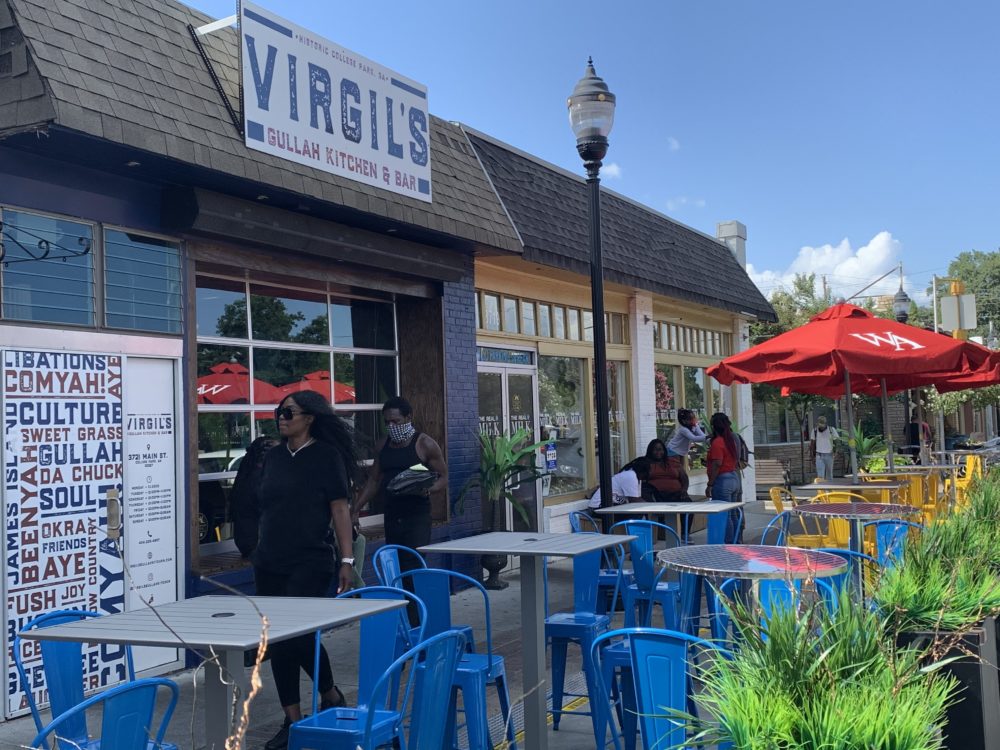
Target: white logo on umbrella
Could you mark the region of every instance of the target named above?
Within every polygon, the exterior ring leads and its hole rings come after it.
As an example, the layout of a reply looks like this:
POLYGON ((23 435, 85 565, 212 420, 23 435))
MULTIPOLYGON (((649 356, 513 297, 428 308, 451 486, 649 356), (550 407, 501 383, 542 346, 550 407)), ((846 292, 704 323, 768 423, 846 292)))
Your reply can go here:
POLYGON ((882 343, 894 348, 894 351, 902 351, 904 345, 913 350, 918 350, 926 347, 911 340, 900 336, 888 330, 884 335, 876 333, 851 333, 850 335, 855 337, 872 345, 877 348, 881 348, 882 343))

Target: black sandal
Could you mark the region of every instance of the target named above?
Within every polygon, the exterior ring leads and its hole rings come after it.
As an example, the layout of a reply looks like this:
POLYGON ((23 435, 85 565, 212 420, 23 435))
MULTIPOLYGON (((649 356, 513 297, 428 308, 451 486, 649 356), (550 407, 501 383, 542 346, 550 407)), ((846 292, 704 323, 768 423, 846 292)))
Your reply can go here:
POLYGON ((325 710, 333 708, 346 706, 346 699, 339 687, 335 685, 332 689, 336 692, 336 698, 332 701, 327 701, 326 699, 322 699, 320 705, 320 710, 325 710))

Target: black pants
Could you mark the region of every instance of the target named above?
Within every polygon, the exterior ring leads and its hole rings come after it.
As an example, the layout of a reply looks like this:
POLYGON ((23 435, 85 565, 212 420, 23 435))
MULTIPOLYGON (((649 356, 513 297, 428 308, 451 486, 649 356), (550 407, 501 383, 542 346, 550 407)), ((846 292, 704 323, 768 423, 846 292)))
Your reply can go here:
MULTIPOLYGON (((270 644, 268 649, 280 704, 284 707, 299 705, 301 700, 299 688, 299 672, 300 668, 315 680, 313 673, 315 636, 310 634, 270 644)), ((271 572, 255 567, 254 571, 257 596, 327 597, 333 581, 333 573, 311 569, 300 569, 288 574, 271 572)), ((334 684, 329 657, 325 649, 321 645, 320 651, 318 689, 321 694, 331 690, 334 684)))
MULTIPOLYGON (((431 540, 431 520, 429 499, 425 498, 414 498, 415 502, 401 502, 410 498, 401 498, 396 501, 388 501, 384 509, 385 542, 389 544, 406 546, 416 550, 420 547, 429 544, 431 540)), ((421 567, 415 557, 407 554, 400 554, 399 559, 401 573, 421 567)), ((408 606, 408 615, 411 625, 417 625, 419 621, 419 614, 415 606, 411 602, 408 606)), ((402 580, 404 588, 413 593, 413 581, 408 577, 402 580)))

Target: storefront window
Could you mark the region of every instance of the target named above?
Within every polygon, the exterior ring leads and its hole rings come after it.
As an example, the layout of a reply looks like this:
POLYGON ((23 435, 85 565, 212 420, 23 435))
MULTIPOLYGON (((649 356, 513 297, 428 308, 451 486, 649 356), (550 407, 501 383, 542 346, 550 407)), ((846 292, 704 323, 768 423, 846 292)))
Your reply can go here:
POLYGON ((654 372, 655 402, 656 408, 657 436, 665 442, 669 440, 676 426, 676 399, 675 376, 676 367, 663 364, 656 364, 654 372))
POLYGON ((521 301, 521 311, 522 333, 529 336, 536 336, 535 313, 535 306, 533 302, 521 301))
POLYGON ((582 319, 583 337, 584 341, 592 342, 594 339, 594 334, 593 313, 590 311, 581 311, 582 319))
POLYGON ((213 278, 199 278, 196 293, 196 313, 197 333, 198 337, 218 337, 248 339, 246 296, 246 286, 244 282, 213 278))
POLYGON ((181 333, 181 280, 180 251, 178 243, 115 230, 104 230, 106 325, 110 327, 175 334, 181 333))
POLYGON ((552 307, 553 331, 553 337, 559 339, 563 339, 566 337, 565 314, 564 308, 557 306, 552 307))
POLYGON ((329 336, 326 296, 305 292, 292 296, 273 296, 267 288, 251 287, 250 297, 252 337, 259 340, 329 345, 329 336))
POLYGON ((552 336, 551 319, 551 310, 549 305, 540 303, 538 306, 538 335, 547 338, 552 336))
POLYGON ((2 214, 2 239, 5 253, 2 271, 3 317, 7 319, 90 326, 95 325, 95 292, 93 238, 93 226, 64 219, 5 209, 2 214))
POLYGON ((333 298, 329 306, 332 337, 331 342, 334 347, 345 348, 396 350, 395 317, 394 307, 391 303, 359 299, 345 299, 333 298))
POLYGON ((505 332, 515 333, 519 333, 518 319, 517 300, 505 297, 503 300, 503 327, 505 332))
MULTIPOLYGON (((707 412, 708 407, 704 388, 705 378, 704 368, 688 367, 683 367, 684 407, 693 410, 703 424, 707 425, 709 416, 707 412)), ((704 457, 707 451, 704 444, 695 444, 692 451, 689 455, 689 464, 692 469, 699 469, 704 468, 704 457)))
POLYGON ((555 496, 586 490, 587 466, 593 451, 585 429, 584 416, 586 406, 584 380, 585 360, 576 358, 539 356, 538 381, 540 416, 540 433, 542 438, 556 442, 557 466, 551 477, 549 496, 555 496))
POLYGON ((567 308, 567 335, 570 340, 577 341, 580 339, 580 333, 579 310, 572 308, 567 308))
POLYGON ((492 331, 500 331, 500 301, 498 295, 484 294, 482 299, 483 307, 483 326, 485 330, 492 331))
POLYGON ((609 415, 612 467, 615 472, 631 459, 628 422, 628 366, 627 362, 608 361, 607 366, 607 380, 609 403, 609 415))
POLYGON ((199 454, 200 506, 205 525, 202 543, 224 541, 232 535, 225 502, 240 459, 250 443, 260 435, 276 436, 273 408, 287 396, 311 389, 331 401, 339 415, 354 424, 360 457, 370 460, 382 428, 380 405, 399 391, 394 305, 389 302, 329 296, 322 292, 291 289, 211 277, 198 277, 196 294, 198 337, 197 397, 199 413, 199 454))

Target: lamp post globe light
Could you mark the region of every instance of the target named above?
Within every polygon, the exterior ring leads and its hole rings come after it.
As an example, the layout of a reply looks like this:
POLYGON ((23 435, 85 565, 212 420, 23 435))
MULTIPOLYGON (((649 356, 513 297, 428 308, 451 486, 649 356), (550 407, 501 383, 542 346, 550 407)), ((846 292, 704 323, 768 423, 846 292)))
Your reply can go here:
POLYGON ((594 355, 594 382, 596 393, 596 411, 598 472, 602 507, 612 505, 612 473, 610 449, 610 435, 604 302, 603 267, 601 240, 600 189, 599 171, 608 149, 608 137, 614 121, 615 97, 604 81, 596 74, 592 59, 588 59, 584 75, 578 82, 568 100, 569 121, 577 141, 577 148, 586 169, 590 209, 590 262, 592 297, 594 355))
POLYGON ((897 322, 904 324, 908 322, 910 305, 910 299, 904 290, 901 281, 900 287, 893 299, 893 311, 897 322))

